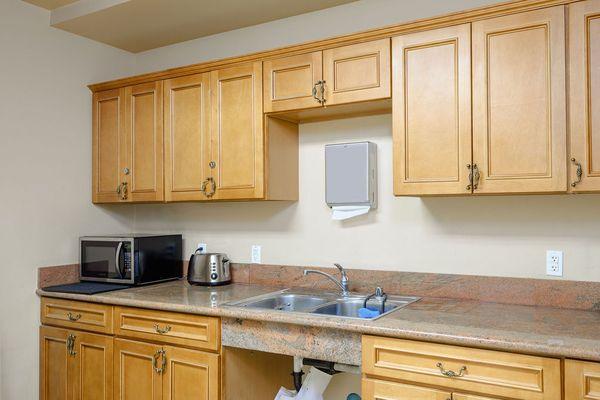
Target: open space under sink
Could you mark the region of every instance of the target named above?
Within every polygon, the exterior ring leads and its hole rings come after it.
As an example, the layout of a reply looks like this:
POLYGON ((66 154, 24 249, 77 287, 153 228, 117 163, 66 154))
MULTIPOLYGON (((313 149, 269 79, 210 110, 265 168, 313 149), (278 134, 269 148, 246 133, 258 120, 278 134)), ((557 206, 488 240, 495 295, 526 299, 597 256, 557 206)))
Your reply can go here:
MULTIPOLYGON (((334 293, 315 293, 297 290, 287 289, 229 303, 225 305, 253 309, 260 309, 287 312, 304 313, 350 318, 365 319, 359 317, 359 311, 363 306, 367 295, 351 294, 345 297, 334 293)), ((384 312, 377 316, 369 319, 374 320, 382 317, 394 311, 402 308, 420 299, 419 297, 396 296, 389 295, 385 303, 384 312)), ((381 304, 377 299, 370 299, 366 305, 372 309, 379 309, 381 304)))

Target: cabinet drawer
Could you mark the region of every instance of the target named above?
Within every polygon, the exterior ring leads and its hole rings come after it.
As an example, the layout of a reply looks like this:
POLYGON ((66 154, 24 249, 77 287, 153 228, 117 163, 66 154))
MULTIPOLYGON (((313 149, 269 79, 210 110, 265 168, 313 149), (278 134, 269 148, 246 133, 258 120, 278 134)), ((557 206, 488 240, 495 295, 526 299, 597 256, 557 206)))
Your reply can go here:
POLYGON ((197 348, 215 351, 219 351, 220 339, 220 327, 218 318, 168 312, 122 307, 115 307, 114 318, 115 334, 119 336, 197 348))
POLYGON ((368 375, 444 387, 453 391, 457 390, 527 400, 559 400, 561 396, 561 383, 560 360, 556 359, 461 347, 370 336, 363 336, 363 372, 368 375))
POLYGON ((584 400, 582 399, 595 400, 600 399, 600 363, 589 362, 574 360, 565 360, 565 400, 584 400))
POLYGON ((111 306, 100 304, 42 297, 41 302, 41 321, 43 325, 49 325, 65 327, 71 329, 77 329, 109 334, 113 334, 113 310, 111 306))

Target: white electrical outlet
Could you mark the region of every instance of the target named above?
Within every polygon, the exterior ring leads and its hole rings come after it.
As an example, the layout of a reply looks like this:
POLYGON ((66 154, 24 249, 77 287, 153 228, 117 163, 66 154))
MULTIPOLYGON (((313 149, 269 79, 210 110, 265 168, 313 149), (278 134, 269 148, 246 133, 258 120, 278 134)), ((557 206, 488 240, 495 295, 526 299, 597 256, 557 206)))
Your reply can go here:
POLYGON ((251 262, 255 264, 260 264, 261 262, 261 246, 259 245, 253 245, 252 248, 251 258, 251 262))
POLYGON ((546 254, 546 274, 552 276, 563 276, 563 251, 554 251, 548 250, 546 254))
POLYGON ((200 254, 206 254, 207 252, 207 244, 205 243, 198 243, 197 250, 198 250, 200 254))

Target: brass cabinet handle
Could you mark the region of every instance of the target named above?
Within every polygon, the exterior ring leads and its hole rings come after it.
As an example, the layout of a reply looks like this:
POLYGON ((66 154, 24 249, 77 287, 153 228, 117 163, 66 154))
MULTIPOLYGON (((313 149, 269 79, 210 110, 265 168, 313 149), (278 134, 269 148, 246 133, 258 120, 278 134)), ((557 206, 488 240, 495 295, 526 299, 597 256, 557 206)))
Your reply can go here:
POLYGON ((74 350, 76 337, 74 334, 69 334, 67 337, 66 346, 68 355, 73 356, 74 356, 78 353, 74 350))
POLYGON ((571 184, 572 187, 576 187, 580 182, 581 184, 583 172, 582 171, 582 167, 581 163, 577 162, 578 161, 574 158, 571 158, 571 162, 577 167, 576 172, 577 180, 573 181, 571 184))
POLYGON ((467 168, 469 169, 469 185, 467 185, 466 189, 469 190, 477 190, 480 178, 480 173, 477 164, 467 164, 467 168))
POLYGON ((157 333, 161 334, 165 334, 171 331, 171 326, 167 325, 166 324, 165 328, 160 328, 158 324, 155 324, 154 327, 157 333))
POLYGON ((75 322, 79 320, 82 316, 81 314, 77 314, 75 315, 70 312, 68 312, 67 315, 68 319, 71 321, 75 322))
POLYGON ((325 83, 327 83, 323 80, 319 80, 314 84, 312 92, 313 97, 318 103, 323 105, 326 101, 325 96, 325 83), (318 96, 318 92, 317 87, 318 85, 320 88, 319 92, 320 96, 318 96))
POLYGON ((123 200, 127 200, 128 196, 128 183, 126 182, 122 182, 119 188, 121 188, 116 192, 120 194, 120 199, 123 200))
POLYGON ((459 371, 458 373, 451 370, 446 370, 443 368, 443 364, 440 362, 436 364, 442 374, 443 375, 447 377, 452 377, 452 378, 465 376, 464 375, 467 370, 467 366, 462 366, 459 371))
POLYGON ((201 190, 205 195, 206 197, 210 198, 215 194, 216 190, 216 183, 213 177, 209 177, 202 183, 201 190), (207 191, 207 188, 210 183, 210 191, 207 191))
POLYGON ((161 374, 165 371, 166 367, 167 360, 166 359, 166 351, 162 348, 156 352, 153 356, 153 369, 154 369, 156 373, 161 374), (161 358, 162 356, 162 362, 160 367, 158 367, 158 359, 161 358))

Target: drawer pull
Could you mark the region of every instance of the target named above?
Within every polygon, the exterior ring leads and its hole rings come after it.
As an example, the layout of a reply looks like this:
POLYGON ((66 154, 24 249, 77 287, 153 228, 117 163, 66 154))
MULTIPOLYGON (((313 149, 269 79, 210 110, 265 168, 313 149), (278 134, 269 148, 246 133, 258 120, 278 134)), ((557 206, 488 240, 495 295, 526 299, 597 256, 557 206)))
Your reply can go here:
POLYGON ((458 373, 451 370, 446 370, 443 368, 443 364, 441 362, 436 364, 443 376, 454 378, 456 377, 460 377, 464 376, 465 372, 467 371, 467 367, 466 366, 462 366, 459 371, 458 373))
POLYGON ((155 324, 154 327, 157 333, 160 334, 165 334, 171 331, 171 326, 167 325, 166 324, 165 328, 160 328, 158 324, 155 324))
POLYGON ((165 371, 166 367, 167 360, 166 359, 166 351, 163 349, 159 349, 153 356, 153 369, 154 369, 156 373, 161 374, 165 371), (162 360, 161 367, 158 367, 158 359, 162 356, 162 360))
POLYGON ((68 312, 67 315, 68 319, 71 321, 75 322, 79 320, 82 316, 81 314, 77 314, 75 315, 70 312, 68 312))

